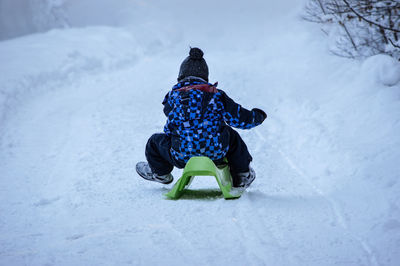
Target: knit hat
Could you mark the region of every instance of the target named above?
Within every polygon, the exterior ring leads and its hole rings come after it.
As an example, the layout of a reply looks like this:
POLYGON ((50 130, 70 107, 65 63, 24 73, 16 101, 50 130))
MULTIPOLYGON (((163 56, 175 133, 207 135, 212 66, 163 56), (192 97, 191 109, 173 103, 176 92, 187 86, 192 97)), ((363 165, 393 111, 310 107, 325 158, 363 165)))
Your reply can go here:
POLYGON ((204 54, 202 50, 198 48, 191 48, 189 54, 189 55, 182 63, 180 67, 180 69, 178 77, 178 82, 186 77, 192 76, 199 77, 203 79, 208 82, 208 78, 209 72, 207 64, 203 57, 204 54))

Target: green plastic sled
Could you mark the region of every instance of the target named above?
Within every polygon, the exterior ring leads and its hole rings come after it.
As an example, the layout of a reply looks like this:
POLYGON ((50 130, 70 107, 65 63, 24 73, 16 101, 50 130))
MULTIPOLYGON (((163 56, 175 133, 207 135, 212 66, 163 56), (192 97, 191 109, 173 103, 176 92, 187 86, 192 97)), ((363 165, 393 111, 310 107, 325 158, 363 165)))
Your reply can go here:
POLYGON ((239 198, 243 192, 243 189, 232 188, 232 178, 227 164, 217 167, 212 160, 207 157, 192 157, 187 163, 183 171, 182 177, 177 181, 172 189, 164 195, 171 199, 179 199, 188 187, 195 176, 213 176, 215 177, 225 199, 230 199, 239 198))

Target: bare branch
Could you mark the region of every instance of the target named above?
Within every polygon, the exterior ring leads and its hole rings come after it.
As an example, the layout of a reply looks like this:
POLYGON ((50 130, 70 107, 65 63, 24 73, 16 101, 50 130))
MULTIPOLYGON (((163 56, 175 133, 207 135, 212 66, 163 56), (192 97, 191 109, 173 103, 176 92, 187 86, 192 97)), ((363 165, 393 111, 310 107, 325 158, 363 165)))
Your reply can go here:
POLYGON ((400 46, 395 44, 390 38, 388 39, 391 44, 395 47, 400 49, 400 46))
POLYGON ((380 28, 387 30, 396 32, 400 32, 400 30, 389 28, 385 26, 381 25, 366 18, 360 14, 353 8, 351 6, 347 1, 348 0, 342 0, 353 13, 358 17, 363 20, 380 28))
POLYGON ((340 21, 339 23, 344 29, 348 37, 351 42, 354 49, 355 50, 357 51, 358 50, 356 45, 351 35, 346 26, 343 22, 340 21))
POLYGON ((325 34, 333 37, 331 41, 335 40, 335 47, 331 46, 331 52, 338 55, 351 58, 364 58, 372 55, 381 54, 387 54, 398 59, 400 58, 400 0, 310 0, 305 8, 305 15, 307 20, 316 22, 322 24, 322 29, 325 34))

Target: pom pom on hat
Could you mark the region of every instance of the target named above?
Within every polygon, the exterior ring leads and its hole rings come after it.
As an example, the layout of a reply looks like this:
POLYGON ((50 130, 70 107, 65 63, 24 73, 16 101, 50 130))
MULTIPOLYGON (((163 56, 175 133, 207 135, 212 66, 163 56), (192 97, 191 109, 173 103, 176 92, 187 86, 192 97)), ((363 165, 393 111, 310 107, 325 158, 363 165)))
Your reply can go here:
POLYGON ((190 57, 190 58, 199 60, 202 59, 204 54, 202 50, 198 48, 191 48, 189 53, 190 57))
POLYGON ((207 64, 203 57, 204 54, 202 50, 196 47, 192 48, 190 48, 189 55, 182 63, 180 67, 180 69, 178 77, 178 82, 186 77, 192 76, 201 78, 208 82, 208 78, 209 72, 207 64))

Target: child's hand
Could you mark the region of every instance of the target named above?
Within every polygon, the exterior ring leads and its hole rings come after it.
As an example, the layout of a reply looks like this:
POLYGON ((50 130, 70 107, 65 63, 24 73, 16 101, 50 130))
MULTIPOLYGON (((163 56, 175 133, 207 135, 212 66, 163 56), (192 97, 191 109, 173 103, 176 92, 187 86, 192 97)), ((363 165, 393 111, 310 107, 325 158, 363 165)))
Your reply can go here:
POLYGON ((262 110, 258 108, 254 108, 251 110, 262 116, 261 123, 267 118, 267 114, 262 110))

